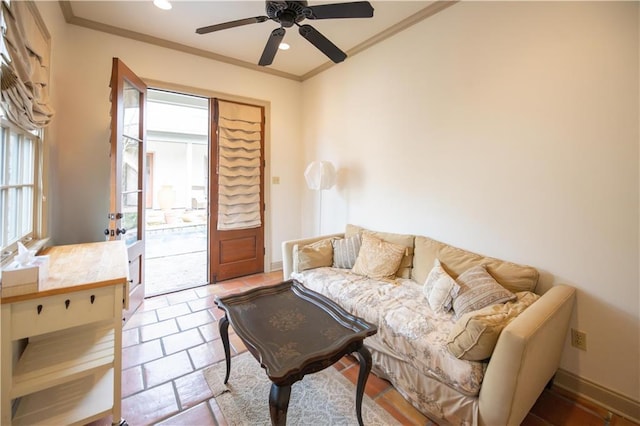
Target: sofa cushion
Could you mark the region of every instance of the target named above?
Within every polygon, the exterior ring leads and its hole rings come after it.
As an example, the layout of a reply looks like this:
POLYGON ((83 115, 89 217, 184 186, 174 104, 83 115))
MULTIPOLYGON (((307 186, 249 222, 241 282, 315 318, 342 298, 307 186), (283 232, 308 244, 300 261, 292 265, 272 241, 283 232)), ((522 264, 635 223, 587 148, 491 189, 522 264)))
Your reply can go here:
MULTIPOLYGON (((411 272, 414 254, 414 235, 381 232, 368 230, 357 225, 347 224, 345 231, 345 237, 357 234, 362 234, 363 231, 368 231, 378 238, 388 242, 405 246, 407 249, 403 257, 400 265, 396 274, 397 277, 406 278, 411 278, 411 272)), ((424 279, 418 282, 423 283, 424 279)), ((430 266, 434 263, 432 262, 430 266)))
POLYGON ((428 301, 430 307, 434 312, 449 311, 452 307, 453 298, 457 296, 460 287, 453 278, 451 278, 443 268, 439 260, 435 259, 434 266, 430 272, 425 282, 423 289, 428 301))
POLYGON ((328 266, 331 266, 333 261, 333 254, 332 239, 327 238, 301 247, 295 245, 293 249, 293 264, 294 272, 300 272, 309 269, 328 266))
POLYGON ((537 284, 539 274, 535 268, 529 266, 521 265, 489 257, 482 256, 453 246, 448 245, 424 236, 415 236, 415 247, 411 277, 415 281, 419 283, 425 282, 426 278, 434 263, 435 259, 439 259, 448 273, 455 279, 461 274, 473 266, 484 265, 497 282, 512 292, 527 291, 534 291, 537 284))
POLYGON ((502 303, 516 299, 515 295, 503 287, 488 273, 483 265, 478 265, 469 269, 455 279, 460 286, 460 291, 453 301, 453 308, 458 318, 469 312, 478 310, 491 305, 502 303))
POLYGON ((447 343, 448 350, 455 356, 460 359, 475 361, 485 360, 491 356, 501 332, 512 320, 540 297, 533 292, 518 292, 515 300, 501 304, 492 305, 479 310, 464 314, 451 329, 447 343))
POLYGON ((336 239, 332 240, 333 254, 333 262, 332 266, 336 268, 351 269, 354 265, 358 255, 361 245, 361 239, 359 234, 356 234, 343 239, 336 239))
POLYGON ((354 273, 372 278, 382 279, 394 277, 406 250, 404 246, 388 242, 376 237, 368 232, 362 232, 362 244, 358 256, 352 270, 354 273))

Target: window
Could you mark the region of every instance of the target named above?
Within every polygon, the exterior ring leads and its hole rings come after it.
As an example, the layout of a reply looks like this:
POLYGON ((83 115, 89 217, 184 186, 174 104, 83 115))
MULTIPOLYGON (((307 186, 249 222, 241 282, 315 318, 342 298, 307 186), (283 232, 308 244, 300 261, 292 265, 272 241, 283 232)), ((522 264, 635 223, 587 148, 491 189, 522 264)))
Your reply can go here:
POLYGON ((40 224, 41 210, 40 195, 41 189, 40 181, 41 169, 41 139, 38 132, 29 132, 21 129, 6 120, 0 108, 0 245, 2 261, 10 257, 17 251, 17 242, 27 243, 38 237, 40 224))
POLYGON ((51 121, 53 114, 48 98, 49 76, 50 36, 34 2, 10 1, 3 0, 0 9, 0 74, 2 81, 0 93, 0 263, 3 267, 12 260, 19 241, 31 249, 40 249, 44 244, 47 231, 46 218, 42 213, 46 209, 42 171, 44 167, 43 130, 51 121))

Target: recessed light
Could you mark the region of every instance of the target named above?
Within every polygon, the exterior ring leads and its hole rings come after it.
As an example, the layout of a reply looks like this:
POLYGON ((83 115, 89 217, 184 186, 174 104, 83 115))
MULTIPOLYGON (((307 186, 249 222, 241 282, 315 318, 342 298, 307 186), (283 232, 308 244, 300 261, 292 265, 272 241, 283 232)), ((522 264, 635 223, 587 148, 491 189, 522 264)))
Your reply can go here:
POLYGON ((171 3, 167 0, 153 0, 153 4, 157 7, 164 10, 168 10, 172 9, 172 7, 171 3))
POLYGON ((279 44, 279 49, 282 50, 288 50, 290 47, 290 45, 286 43, 285 44, 284 42, 279 44))

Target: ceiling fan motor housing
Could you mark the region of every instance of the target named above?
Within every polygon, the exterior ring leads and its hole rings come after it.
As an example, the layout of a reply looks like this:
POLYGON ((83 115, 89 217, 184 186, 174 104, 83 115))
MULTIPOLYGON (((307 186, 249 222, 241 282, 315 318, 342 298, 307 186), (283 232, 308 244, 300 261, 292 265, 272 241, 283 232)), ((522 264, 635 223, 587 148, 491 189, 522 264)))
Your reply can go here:
POLYGON ((269 18, 279 23, 284 27, 288 28, 310 16, 311 12, 306 5, 308 5, 307 1, 266 1, 266 13, 269 18))

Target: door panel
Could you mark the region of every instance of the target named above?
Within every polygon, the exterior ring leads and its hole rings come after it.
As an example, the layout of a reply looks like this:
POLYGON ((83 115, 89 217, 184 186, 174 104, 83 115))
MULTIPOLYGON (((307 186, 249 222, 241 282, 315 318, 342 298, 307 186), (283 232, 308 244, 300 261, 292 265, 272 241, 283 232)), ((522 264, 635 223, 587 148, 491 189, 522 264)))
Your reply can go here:
POLYGON ((219 281, 264 271, 264 111, 262 107, 212 99, 209 106, 212 113, 210 156, 211 160, 210 175, 210 224, 209 228, 210 254, 210 282, 214 283, 219 281))
POLYGON ((108 233, 109 239, 123 239, 127 245, 130 268, 129 285, 123 303, 125 321, 134 313, 144 298, 144 238, 145 168, 145 123, 146 85, 123 63, 117 58, 113 58, 111 81, 111 168, 110 223, 108 233))
POLYGON ((255 236, 251 235, 234 239, 224 240, 220 240, 220 249, 221 263, 226 263, 242 261, 253 260, 257 258, 257 244, 255 236))

